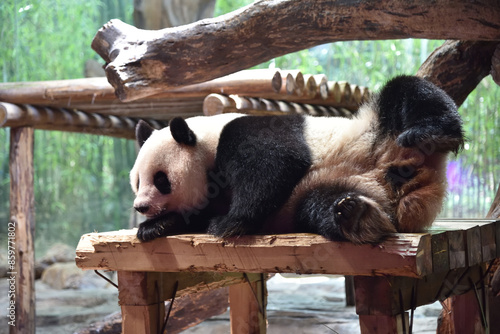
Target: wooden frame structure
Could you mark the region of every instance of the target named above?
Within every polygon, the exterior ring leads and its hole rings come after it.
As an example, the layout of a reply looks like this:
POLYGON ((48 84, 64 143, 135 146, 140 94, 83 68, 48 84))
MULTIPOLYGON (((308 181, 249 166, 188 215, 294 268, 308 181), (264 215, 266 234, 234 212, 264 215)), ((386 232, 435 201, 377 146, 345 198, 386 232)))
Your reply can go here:
MULTIPOLYGON (((200 114, 206 95, 216 94, 207 105, 207 113, 218 113, 244 106, 241 110, 248 112, 259 110, 273 113, 283 110, 283 106, 265 99, 297 103, 291 110, 295 112, 328 113, 325 109, 310 106, 321 103, 342 113, 356 105, 359 88, 351 86, 331 100, 321 89, 336 92, 335 84, 325 84, 323 79, 315 78, 316 92, 303 88, 314 86, 310 77, 305 78, 296 72, 258 75, 254 72, 242 80, 221 76, 256 64, 279 55, 324 43, 345 40, 403 38, 409 37, 453 39, 434 52, 416 74, 441 86, 460 105, 481 79, 490 73, 500 83, 500 6, 496 0, 478 2, 437 0, 430 4, 422 0, 420 6, 396 0, 388 0, 373 6, 368 2, 345 1, 337 6, 330 1, 303 0, 299 3, 291 1, 258 2, 228 16, 155 32, 139 31, 118 21, 110 21, 98 33, 92 47, 107 61, 106 71, 113 88, 103 78, 65 81, 7 84, 0 84, 0 126, 11 126, 10 168, 11 172, 11 221, 16 227, 16 271, 18 275, 16 295, 16 330, 34 334, 33 171, 33 129, 76 131, 131 138, 137 118, 152 118, 158 128, 171 116, 200 114), (202 46, 194 53, 188 53, 194 44, 202 46), (294 34, 298 23, 302 30, 301 34, 294 34), (276 34, 262 39, 270 29, 276 34), (203 59, 194 60, 193 55, 203 55, 203 59), (230 40, 235 36, 247 36, 239 40, 230 40), (220 46, 213 49, 206 41, 220 46), (164 41, 170 48, 160 48, 164 41), (176 111, 164 113, 170 107, 176 111), (250 98, 260 99, 255 104, 250 98), (115 90, 121 101, 114 96, 115 90)), ((358 304, 367 308, 358 310, 364 332, 383 331, 404 332, 407 328, 403 310, 412 308, 417 304, 416 290, 423 291, 422 281, 431 293, 438 283, 462 281, 456 277, 470 279, 469 292, 453 301, 456 322, 470 317, 459 314, 460 305, 487 298, 474 297, 491 255, 498 258, 498 221, 479 222, 469 223, 467 229, 460 225, 418 236, 418 242, 408 254, 396 256, 416 261, 411 271, 404 265, 391 273, 372 268, 371 274, 383 276, 360 276, 356 278, 358 304), (393 298, 368 298, 369 284, 376 284, 378 291, 393 298), (468 268, 462 274, 459 268, 468 268)), ((150 305, 162 306, 151 294, 151 286, 164 288, 162 298, 172 296, 165 292, 177 274, 165 270, 190 272, 187 268, 162 267, 124 268, 102 262, 98 265, 85 259, 99 257, 103 241, 117 248, 105 256, 127 254, 134 249, 147 250, 149 246, 136 243, 130 235, 122 242, 123 232, 110 235, 84 236, 78 250, 79 265, 88 269, 95 267, 119 269, 121 284, 129 287, 135 282, 137 295, 120 295, 123 305, 141 312, 125 312, 140 317, 138 332, 154 332, 159 316, 150 305)), ((226 283, 244 282, 231 287, 232 300, 246 300, 234 313, 245 325, 234 332, 264 332, 265 287, 263 278, 245 273, 276 272, 269 268, 250 268, 244 265, 233 271, 227 263, 220 263, 212 272, 238 272, 226 283)), ((290 246, 293 251, 309 249, 302 242, 312 242, 315 237, 305 236, 303 240, 290 246)), ((498 218, 500 205, 500 189, 489 214, 498 218)), ((169 239, 160 247, 161 240, 150 243, 161 248, 181 241, 179 237, 169 239)), ((475 302, 481 323, 487 308, 475 302)), ((371 275, 366 272, 345 270, 342 274, 371 275)), ((250 246, 232 246, 234 250, 254 249, 250 246)), ((222 240, 215 249, 228 249, 222 240)), ((211 281, 225 282, 229 273, 220 279, 211 281)), ((455 323, 455 330, 468 328, 455 323)), ((136 323, 136 318, 129 319, 125 323, 136 323)), ((391 241, 409 238, 403 235, 391 241)), ((330 267, 329 272, 342 273, 330 267)), ((334 242, 329 247, 342 247, 334 242)))
MULTIPOLYGON (((355 275, 356 308, 362 333, 408 333, 412 331, 408 309, 412 312, 418 306, 473 291, 483 291, 490 262, 500 256, 500 220, 476 220, 472 221, 440 221, 435 223, 431 231, 419 234, 398 234, 377 246, 367 245, 357 246, 347 242, 331 242, 318 235, 306 234, 249 236, 222 240, 206 235, 188 235, 172 236, 141 244, 136 237, 136 229, 83 235, 77 248, 76 264, 83 269, 118 271, 119 300, 122 309, 123 333, 158 333, 165 319, 164 301, 175 297, 230 285, 231 333, 266 333, 265 309, 266 303, 264 273, 332 274, 355 275)), ((485 319, 488 301, 485 294, 472 299, 478 307, 481 322, 485 319)), ((466 333, 477 322, 465 321, 466 333)))

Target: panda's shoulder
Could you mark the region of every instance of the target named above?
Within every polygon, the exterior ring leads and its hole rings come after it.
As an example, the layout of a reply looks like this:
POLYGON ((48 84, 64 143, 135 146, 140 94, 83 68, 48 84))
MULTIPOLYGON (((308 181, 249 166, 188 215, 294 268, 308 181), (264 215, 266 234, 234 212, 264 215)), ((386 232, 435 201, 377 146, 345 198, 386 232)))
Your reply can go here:
POLYGON ((274 136, 274 138, 286 135, 287 136, 300 133, 304 131, 304 125, 306 121, 306 116, 294 114, 295 115, 266 115, 262 116, 250 115, 243 117, 236 118, 225 125, 222 134, 226 137, 256 136, 258 137, 265 136, 269 138, 274 136))

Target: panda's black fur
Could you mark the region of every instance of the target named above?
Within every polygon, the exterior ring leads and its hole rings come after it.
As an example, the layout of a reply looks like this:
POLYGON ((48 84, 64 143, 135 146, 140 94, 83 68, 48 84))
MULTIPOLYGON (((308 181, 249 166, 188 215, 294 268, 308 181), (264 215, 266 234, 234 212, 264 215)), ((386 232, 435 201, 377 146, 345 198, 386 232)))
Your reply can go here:
MULTIPOLYGON (((464 139, 461 121, 453 101, 446 93, 427 81, 416 77, 400 76, 388 82, 377 97, 361 108, 359 114, 352 120, 329 120, 298 115, 278 116, 237 116, 225 118, 219 129, 209 139, 218 143, 205 156, 216 155, 206 159, 204 198, 188 204, 179 199, 172 209, 156 208, 146 221, 139 226, 138 239, 145 241, 167 235, 196 232, 207 233, 222 237, 261 233, 307 232, 318 233, 332 240, 349 240, 356 243, 376 243, 392 232, 417 232, 429 225, 438 213, 445 193, 445 167, 447 152, 456 152, 462 147, 464 139), (334 124, 330 133, 328 124, 334 124)), ((180 117, 170 122, 170 131, 180 152, 194 152, 205 140, 197 138, 197 131, 180 117)), ((151 194, 160 184, 153 184, 134 206, 145 215, 161 194, 151 194)), ((146 172, 139 176, 143 161, 138 159, 131 174, 132 187, 138 194, 146 172)), ((161 176, 144 182, 155 183, 162 179, 164 190, 171 171, 166 168, 171 163, 159 161, 158 165, 167 169, 147 171, 161 176)), ((153 131, 142 121, 137 128, 138 144, 145 144, 153 131)), ((181 191, 185 185, 177 186, 181 191)))

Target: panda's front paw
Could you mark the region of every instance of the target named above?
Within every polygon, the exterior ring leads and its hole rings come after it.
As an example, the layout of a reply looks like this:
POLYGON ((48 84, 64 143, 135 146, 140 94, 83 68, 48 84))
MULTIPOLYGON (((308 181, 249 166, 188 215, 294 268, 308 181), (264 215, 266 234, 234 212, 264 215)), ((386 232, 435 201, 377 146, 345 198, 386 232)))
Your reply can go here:
POLYGON ((352 194, 347 194, 340 197, 335 201, 334 205, 334 209, 335 221, 345 229, 350 230, 356 230, 360 219, 366 209, 366 205, 363 200, 356 195, 352 194))
POLYGON ((164 233, 164 227, 160 224, 148 221, 145 221, 139 225, 137 233, 137 237, 140 241, 145 242, 153 240, 153 239, 161 237, 167 235, 164 233))
POLYGON ((158 238, 181 233, 186 232, 186 225, 180 215, 175 213, 171 213, 166 215, 149 219, 140 224, 138 228, 137 234, 137 238, 141 241, 146 242, 158 238))

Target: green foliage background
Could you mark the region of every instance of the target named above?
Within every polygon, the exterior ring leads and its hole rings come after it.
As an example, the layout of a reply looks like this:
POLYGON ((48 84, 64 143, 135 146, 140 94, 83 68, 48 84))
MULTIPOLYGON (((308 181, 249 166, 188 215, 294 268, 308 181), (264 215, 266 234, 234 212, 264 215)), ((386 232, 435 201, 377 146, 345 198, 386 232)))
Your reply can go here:
MULTIPOLYGON (((57 132, 35 131, 35 187, 36 215, 36 247, 38 255, 53 242, 62 241, 75 246, 82 233, 127 228, 133 197, 128 185, 128 172, 135 158, 135 149, 132 141, 97 136, 57 132)), ((3 0, 0 4, 0 74, 3 82, 48 80, 78 78, 83 76, 84 62, 89 59, 99 59, 90 47, 91 40, 98 29, 111 18, 118 18, 132 24, 133 0, 35 0, 31 1, 3 0)), ((467 147, 450 165, 450 187, 448 200, 443 211, 443 217, 481 217, 485 215, 493 199, 500 180, 500 137, 497 132, 500 127, 500 89, 488 76, 460 107, 469 141, 467 147)), ((300 70, 308 74, 325 73, 330 80, 345 80, 377 90, 389 78, 398 74, 414 74, 420 65, 442 41, 410 40, 357 41, 328 44, 278 58, 257 66, 300 70)), ((0 236, 4 236, 9 215, 9 173, 8 168, 9 128, 1 128, 0 136, 0 236)), ((250 3, 248 0, 223 1, 218 0, 215 15, 223 14, 250 3)))

